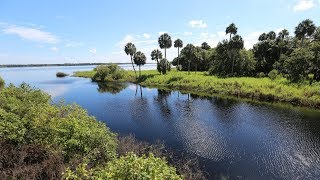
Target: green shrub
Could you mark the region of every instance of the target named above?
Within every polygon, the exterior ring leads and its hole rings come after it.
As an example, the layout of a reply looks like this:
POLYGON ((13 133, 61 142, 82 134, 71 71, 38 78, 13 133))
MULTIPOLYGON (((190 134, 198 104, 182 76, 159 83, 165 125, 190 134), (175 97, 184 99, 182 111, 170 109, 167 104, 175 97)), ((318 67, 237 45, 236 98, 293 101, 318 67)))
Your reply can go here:
POLYGON ((64 174, 64 179, 131 179, 144 179, 161 180, 165 179, 169 180, 179 180, 183 178, 181 176, 177 175, 175 167, 170 167, 164 159, 158 158, 151 154, 148 156, 144 155, 140 157, 132 153, 130 153, 125 156, 121 156, 120 158, 114 160, 107 163, 106 167, 98 169, 87 169, 86 164, 82 164, 77 167, 75 171, 72 171, 68 168, 64 174))
POLYGON ((104 123, 99 122, 93 117, 88 115, 85 110, 76 105, 63 105, 62 103, 58 105, 51 105, 49 95, 39 90, 33 89, 23 83, 19 88, 12 85, 0 91, 0 140, 8 140, 20 144, 35 144, 44 145, 49 148, 56 148, 61 151, 66 161, 79 158, 95 161, 98 157, 102 161, 114 158, 116 155, 116 135, 107 128, 104 123))
POLYGON ((58 72, 55 74, 57 75, 55 76, 60 78, 68 76, 68 74, 62 72, 58 72))
POLYGON ((274 69, 275 70, 273 70, 268 73, 268 77, 273 80, 275 80, 276 79, 278 75, 278 71, 274 69))
POLYGON ((0 76, 0 87, 1 89, 4 85, 4 81, 0 76))
POLYGON ((123 69, 118 66, 118 65, 113 64, 111 65, 102 65, 95 67, 96 71, 93 77, 92 78, 93 81, 103 81, 110 80, 108 81, 117 80, 123 79, 126 73, 123 69))
POLYGON ((262 78, 266 76, 263 72, 261 72, 257 74, 258 79, 259 78, 262 78))

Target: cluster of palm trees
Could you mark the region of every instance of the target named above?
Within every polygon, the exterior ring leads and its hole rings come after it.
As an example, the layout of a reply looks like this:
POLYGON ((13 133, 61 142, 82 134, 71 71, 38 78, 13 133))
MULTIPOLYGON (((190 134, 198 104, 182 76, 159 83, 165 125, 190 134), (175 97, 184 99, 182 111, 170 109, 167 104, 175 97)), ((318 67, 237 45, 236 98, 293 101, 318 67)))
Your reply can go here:
MULTIPOLYGON (((222 76, 253 76, 259 74, 267 75, 270 71, 275 70, 283 74, 290 74, 290 72, 298 72, 301 74, 304 69, 304 74, 310 73, 314 74, 315 79, 320 81, 320 48, 320 27, 316 27, 314 23, 309 19, 300 22, 295 29, 294 36, 289 36, 288 30, 284 29, 278 33, 271 31, 260 35, 257 42, 252 49, 246 50, 244 47, 244 42, 241 36, 237 34, 239 30, 233 22, 224 31, 230 37, 218 43, 217 47, 211 48, 205 41, 199 47, 192 44, 188 44, 184 47, 182 39, 176 39, 173 43, 169 34, 165 33, 158 38, 158 43, 161 50, 156 49, 151 52, 151 59, 157 62, 157 69, 160 73, 165 74, 167 70, 170 70, 170 64, 167 58, 167 50, 173 46, 178 49, 177 57, 173 59, 172 64, 176 66, 177 70, 187 70, 190 74, 190 70, 194 70, 209 71, 210 74, 222 76), (297 71, 298 66, 289 65, 298 61, 294 61, 296 54, 299 54, 308 64, 308 68, 301 68, 301 70, 297 71), (311 54, 313 58, 310 61, 307 57, 307 54, 311 54), (161 51, 164 50, 164 58, 161 51)), ((144 54, 136 51, 134 44, 128 43, 125 47, 126 54, 131 56, 131 61, 133 68, 136 74, 134 63, 139 66, 144 65, 146 59, 144 54)))
MULTIPOLYGON (((151 59, 157 62, 157 70, 161 73, 166 75, 166 71, 170 71, 171 67, 171 65, 167 59, 166 56, 166 50, 172 47, 172 42, 171 37, 169 34, 165 33, 158 38, 158 41, 160 49, 164 49, 164 59, 162 53, 159 49, 152 50, 151 55, 151 59)), ((124 50, 127 55, 130 55, 131 59, 131 63, 137 79, 137 75, 134 64, 135 64, 140 67, 139 68, 139 78, 141 75, 141 65, 144 65, 146 62, 146 56, 140 51, 136 52, 136 48, 134 44, 130 42, 125 45, 125 46, 124 50)), ((181 39, 178 39, 174 41, 174 47, 179 49, 178 50, 178 56, 179 58, 180 48, 184 47, 183 46, 183 43, 181 39)), ((179 61, 178 64, 179 66, 179 61)))

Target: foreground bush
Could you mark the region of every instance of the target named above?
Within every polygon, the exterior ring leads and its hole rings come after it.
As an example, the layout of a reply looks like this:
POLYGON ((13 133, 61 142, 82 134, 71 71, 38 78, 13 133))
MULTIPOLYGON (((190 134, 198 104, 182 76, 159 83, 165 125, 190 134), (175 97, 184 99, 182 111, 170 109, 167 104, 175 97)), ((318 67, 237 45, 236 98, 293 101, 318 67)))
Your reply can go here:
POLYGON ((3 141, 5 142, 0 142, 0 179, 61 179, 63 170, 64 170, 63 158, 61 155, 47 150, 43 147, 39 145, 19 145, 15 143, 7 141, 3 141))
POLYGON ((33 89, 23 83, 19 88, 11 85, 0 92, 0 140, 8 140, 20 144, 39 144, 54 149, 58 148, 62 153, 66 162, 68 162, 73 159, 87 159, 88 161, 97 163, 96 159, 103 161, 113 159, 116 155, 116 149, 117 143, 115 134, 110 131, 103 123, 96 121, 94 117, 88 115, 86 111, 76 105, 65 105, 61 104, 56 106, 50 104, 50 96, 42 91, 33 89))
POLYGON ((151 154, 148 156, 144 155, 140 157, 132 153, 126 155, 114 160, 107 163, 106 167, 98 169, 93 169, 87 170, 85 165, 83 164, 77 167, 76 171, 72 172, 69 168, 64 175, 64 179, 131 179, 148 179, 157 180, 157 179, 161 180, 165 179, 169 180, 177 180, 182 178, 181 176, 177 175, 176 171, 174 167, 170 167, 164 159, 158 158, 151 154))
POLYGON ((4 81, 0 76, 0 87, 1 89, 4 85, 4 81))

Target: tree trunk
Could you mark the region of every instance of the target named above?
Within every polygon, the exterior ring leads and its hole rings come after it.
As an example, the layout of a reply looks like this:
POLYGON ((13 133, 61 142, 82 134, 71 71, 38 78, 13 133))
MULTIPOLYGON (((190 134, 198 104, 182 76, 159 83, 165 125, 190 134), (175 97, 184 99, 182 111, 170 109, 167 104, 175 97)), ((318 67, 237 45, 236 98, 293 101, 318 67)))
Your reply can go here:
POLYGON ((179 46, 178 48, 178 56, 177 69, 178 71, 179 65, 180 56, 179 51, 179 46))
POLYGON ((139 65, 139 78, 141 78, 141 65, 139 65))
POLYGON ((231 39, 231 34, 230 32, 229 42, 231 39))
POLYGON ((137 75, 134 65, 132 55, 131 57, 131 61, 133 69, 135 73, 136 78, 137 80, 137 75))
POLYGON ((165 60, 166 58, 166 47, 165 49, 165 60))

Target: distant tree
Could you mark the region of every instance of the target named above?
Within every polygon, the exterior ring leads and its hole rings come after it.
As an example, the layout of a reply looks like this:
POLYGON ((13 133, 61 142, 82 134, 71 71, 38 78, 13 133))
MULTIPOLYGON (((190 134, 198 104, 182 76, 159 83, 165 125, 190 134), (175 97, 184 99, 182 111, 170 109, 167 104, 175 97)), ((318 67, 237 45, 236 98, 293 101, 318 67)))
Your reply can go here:
POLYGON ((235 57, 244 46, 244 42, 241 36, 237 35, 235 35, 231 40, 229 43, 229 50, 231 51, 232 61, 232 65, 231 74, 233 77, 234 73, 234 69, 235 59, 237 57, 235 57))
POLYGON ((162 54, 160 50, 156 49, 152 51, 151 54, 151 59, 156 61, 157 63, 157 69, 159 72, 160 74, 161 72, 159 69, 159 62, 162 58, 162 54))
POLYGON ((159 65, 159 69, 160 73, 165 74, 166 74, 166 71, 167 73, 169 66, 168 65, 169 61, 168 63, 167 59, 164 58, 160 60, 159 65))
POLYGON ((131 63, 134 71, 135 73, 136 78, 137 78, 137 74, 134 66, 133 57, 134 56, 136 52, 136 48, 134 44, 130 42, 131 43, 127 43, 124 49, 125 53, 128 55, 130 55, 131 59, 131 63))
POLYGON ((177 55, 178 59, 177 66, 179 69, 180 63, 179 65, 180 53, 180 48, 184 47, 183 46, 183 41, 179 39, 178 39, 174 41, 174 47, 177 48, 178 48, 178 57, 177 55))
POLYGON ((313 37, 314 41, 320 41, 320 27, 317 27, 314 33, 313 37))
POLYGON ((289 31, 286 29, 284 29, 278 33, 278 38, 283 41, 284 40, 287 38, 288 38, 289 34, 289 31))
POLYGON ((186 47, 184 47, 181 51, 181 55, 182 53, 185 57, 188 63, 188 74, 190 74, 190 68, 191 62, 194 58, 195 46, 191 44, 187 44, 186 47))
POLYGON ((235 35, 237 34, 237 29, 238 29, 234 23, 231 23, 226 29, 226 34, 230 34, 230 36, 229 40, 231 40, 231 36, 232 34, 235 35))
POLYGON ((139 52, 136 52, 133 59, 134 59, 134 63, 139 66, 139 77, 141 77, 141 65, 144 65, 146 62, 146 57, 143 52, 137 51, 139 52))
POLYGON ((308 19, 305 20, 299 23, 297 27, 295 29, 295 34, 298 39, 301 40, 301 46, 304 46, 304 42, 305 38, 307 38, 311 36, 312 36, 316 29, 316 27, 312 20, 308 19))
POLYGON ((210 45, 206 42, 204 42, 201 44, 201 48, 205 50, 207 50, 211 49, 210 45))
POLYGON ((270 31, 266 36, 268 40, 275 40, 276 38, 276 33, 274 31, 270 31))
POLYGON ((284 63, 284 67, 286 70, 289 76, 289 79, 294 82, 297 82, 304 79, 308 76, 309 72, 308 70, 309 68, 310 60, 312 60, 314 58, 311 51, 310 51, 306 48, 297 48, 291 53, 290 57, 286 59, 284 63))
POLYGON ((166 33, 165 33, 161 35, 158 40, 159 46, 160 48, 165 50, 165 59, 166 57, 166 49, 171 48, 172 44, 172 41, 170 36, 166 33))
POLYGON ((261 41, 267 40, 267 34, 266 33, 262 33, 259 37, 258 40, 261 41))

